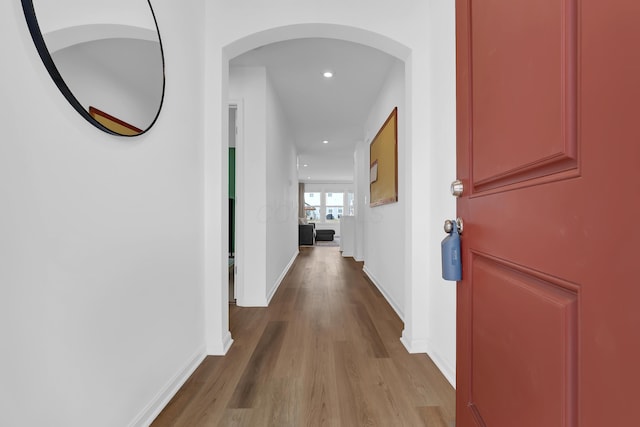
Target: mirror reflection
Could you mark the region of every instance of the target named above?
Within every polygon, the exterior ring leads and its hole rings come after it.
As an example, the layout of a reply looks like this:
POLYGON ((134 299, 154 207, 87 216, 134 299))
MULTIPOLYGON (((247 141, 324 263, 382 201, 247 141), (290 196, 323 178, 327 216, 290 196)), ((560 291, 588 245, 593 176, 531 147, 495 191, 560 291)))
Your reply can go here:
POLYGON ((151 4, 148 0, 111 0, 107 2, 95 0, 21 0, 32 37, 40 55, 52 78, 66 98, 81 115, 95 126, 109 133, 126 136, 134 136, 145 132, 153 125, 161 108, 164 90, 164 66, 161 42, 151 4))

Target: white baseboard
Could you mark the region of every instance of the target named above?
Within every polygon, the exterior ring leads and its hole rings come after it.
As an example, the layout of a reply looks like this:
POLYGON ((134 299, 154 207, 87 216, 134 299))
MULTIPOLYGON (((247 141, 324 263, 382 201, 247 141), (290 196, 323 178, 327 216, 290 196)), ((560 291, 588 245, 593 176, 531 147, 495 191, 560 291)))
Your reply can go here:
POLYGON ((405 334, 405 330, 403 330, 402 335, 403 336, 399 339, 409 353, 413 354, 420 353, 428 353, 429 347, 427 341, 423 340, 416 340, 409 337, 405 334))
POLYGON ((230 348, 233 343, 233 340, 230 331, 227 331, 222 340, 222 353, 218 355, 226 355, 226 354, 230 348))
POLYGON ((250 298, 238 298, 235 304, 241 307, 268 307, 273 297, 287 274, 291 268, 297 257, 300 251, 297 248, 288 264, 284 269, 276 281, 272 289, 264 296, 255 296, 255 295, 250 298))
MULTIPOLYGON (((417 340, 407 336, 404 329, 400 341, 409 353, 413 354, 420 353, 424 353, 428 355, 450 384, 455 388, 456 384, 456 374, 455 367, 451 367, 439 354, 429 342, 428 340, 417 340)), ((404 321, 404 317, 401 311, 393 300, 385 291, 371 272, 367 269, 365 264, 363 271, 371 281, 379 290, 398 315, 404 321)))
POLYGON ((354 257, 354 254, 351 252, 347 252, 343 251, 342 254, 343 257, 354 257))
POLYGON ((220 356, 225 355, 231 346, 233 342, 230 331, 226 331, 221 338, 220 341, 216 340, 211 343, 207 343, 206 354, 211 355, 220 356))
POLYGON ((267 297, 267 306, 269 305, 272 299, 285 277, 293 265, 299 253, 299 250, 296 250, 288 264, 283 271, 277 280, 275 285, 267 297))
POLYGON ((420 353, 424 353, 428 355, 436 366, 447 380, 455 389, 456 385, 456 374, 455 367, 451 367, 439 354, 438 352, 434 350, 434 346, 427 340, 414 340, 407 336, 404 329, 400 340, 408 352, 412 354, 420 353))
POLYGON ((129 423, 129 427, 148 427, 155 419, 183 385, 191 375, 202 362, 206 356, 204 346, 190 358, 185 367, 178 372, 169 381, 134 419, 129 423))
POLYGON ((428 355, 444 376, 447 379, 454 389, 456 388, 456 372, 455 367, 451 367, 445 360, 444 358, 440 357, 438 353, 430 349, 427 353, 428 355))
POLYGON ((390 296, 380 284, 373 274, 368 270, 366 264, 364 265, 363 271, 372 283, 375 285, 403 322, 404 322, 404 316, 403 311, 394 300, 390 296))

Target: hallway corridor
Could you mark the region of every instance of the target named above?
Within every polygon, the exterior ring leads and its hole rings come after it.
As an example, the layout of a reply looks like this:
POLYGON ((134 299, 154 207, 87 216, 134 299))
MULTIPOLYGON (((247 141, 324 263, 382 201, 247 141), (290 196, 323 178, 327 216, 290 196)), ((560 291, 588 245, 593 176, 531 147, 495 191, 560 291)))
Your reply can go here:
POLYGON ((152 425, 156 427, 167 426, 346 426, 399 426, 454 427, 455 391, 425 354, 408 354, 400 341, 402 322, 380 293, 362 274, 362 265, 351 258, 343 258, 336 247, 301 247, 299 256, 267 308, 230 307, 230 328, 235 342, 225 357, 207 357, 152 425))

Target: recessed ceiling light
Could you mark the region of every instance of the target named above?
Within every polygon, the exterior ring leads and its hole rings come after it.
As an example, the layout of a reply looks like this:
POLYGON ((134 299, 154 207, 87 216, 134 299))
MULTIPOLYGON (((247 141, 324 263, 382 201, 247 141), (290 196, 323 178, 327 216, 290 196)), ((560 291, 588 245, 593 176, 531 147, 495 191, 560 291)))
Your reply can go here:
POLYGON ((307 179, 311 179, 310 175, 309 177, 308 175, 307 179))
POLYGON ((327 144, 330 142, 327 140, 323 140, 323 142, 322 140, 323 144, 327 144))
POLYGON ((333 72, 329 71, 325 71, 323 74, 324 77, 327 78, 332 78, 333 76, 333 72))
POLYGON ((304 164, 303 167, 308 167, 308 164, 304 164))

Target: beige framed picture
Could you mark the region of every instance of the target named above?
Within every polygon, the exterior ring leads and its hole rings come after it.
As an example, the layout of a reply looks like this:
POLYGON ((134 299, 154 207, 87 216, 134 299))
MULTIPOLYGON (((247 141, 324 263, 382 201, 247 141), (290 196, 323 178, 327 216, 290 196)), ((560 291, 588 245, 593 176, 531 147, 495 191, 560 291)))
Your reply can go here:
POLYGON ((374 207, 398 201, 398 196, 397 143, 397 106, 391 113, 373 140, 370 145, 370 206, 374 207))

